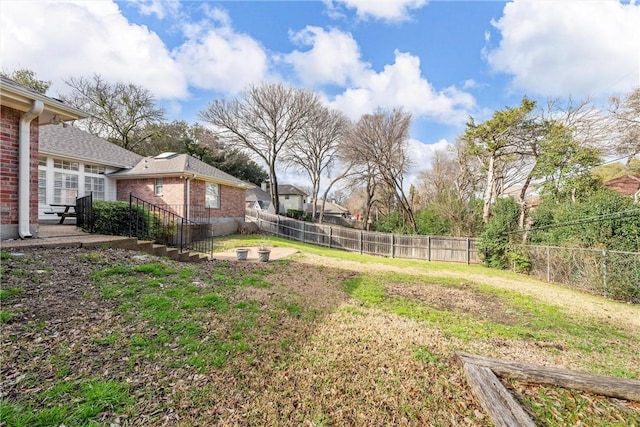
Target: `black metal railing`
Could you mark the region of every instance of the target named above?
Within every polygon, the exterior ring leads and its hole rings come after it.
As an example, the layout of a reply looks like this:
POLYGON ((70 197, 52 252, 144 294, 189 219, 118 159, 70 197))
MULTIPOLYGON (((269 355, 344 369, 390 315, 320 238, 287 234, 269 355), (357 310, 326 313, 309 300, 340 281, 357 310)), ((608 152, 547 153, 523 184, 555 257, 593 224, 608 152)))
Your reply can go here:
POLYGON ((83 197, 76 198, 76 204, 75 208, 76 216, 76 226, 82 228, 90 233, 94 233, 94 222, 93 207, 92 192, 88 195, 83 197))
POLYGON ((130 193, 130 200, 129 237, 135 237, 140 240, 151 240, 157 243, 179 248, 181 252, 190 250, 209 254, 213 253, 214 245, 212 239, 214 235, 214 226, 210 223, 192 221, 164 208, 143 200, 130 193))

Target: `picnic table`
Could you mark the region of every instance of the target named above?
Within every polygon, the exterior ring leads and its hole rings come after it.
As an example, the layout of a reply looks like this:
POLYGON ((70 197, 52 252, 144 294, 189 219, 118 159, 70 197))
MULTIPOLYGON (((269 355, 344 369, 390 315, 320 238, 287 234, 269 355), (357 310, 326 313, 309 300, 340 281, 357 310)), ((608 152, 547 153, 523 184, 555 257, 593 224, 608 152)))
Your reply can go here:
POLYGON ((54 214, 53 213, 57 214, 60 218, 60 220, 59 224, 63 224, 65 219, 69 217, 76 217, 75 204, 51 204, 48 206, 55 207, 64 207, 64 211, 56 211, 46 212, 54 214), (70 209, 74 209, 71 212, 70 209))

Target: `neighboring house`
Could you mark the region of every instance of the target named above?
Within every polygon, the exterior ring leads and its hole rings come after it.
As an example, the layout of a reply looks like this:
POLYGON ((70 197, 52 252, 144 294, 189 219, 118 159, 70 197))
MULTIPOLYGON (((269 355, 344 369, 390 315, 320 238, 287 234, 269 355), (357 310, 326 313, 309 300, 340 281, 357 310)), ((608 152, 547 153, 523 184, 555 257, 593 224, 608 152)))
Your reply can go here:
POLYGON ((52 123, 63 123, 87 117, 86 113, 30 89, 0 75, 0 116, 1 140, 0 156, 1 160, 0 177, 0 239, 32 238, 38 236, 38 183, 39 131, 41 125, 52 123))
POLYGON ((624 195, 633 197, 637 203, 640 198, 640 175, 630 176, 626 175, 621 177, 615 178, 605 182, 603 185, 618 192, 624 195))
POLYGON ((265 211, 269 213, 274 214, 275 212, 269 193, 262 189, 261 187, 253 186, 247 190, 246 195, 246 206, 247 208, 261 211, 265 211))
POLYGON ((154 157, 145 157, 133 167, 110 174, 108 178, 117 180, 117 200, 128 200, 131 194, 147 202, 159 205, 176 214, 192 220, 217 224, 216 234, 229 234, 237 231, 238 224, 244 222, 245 214, 245 191, 250 185, 220 170, 186 154, 163 153, 154 157))
MULTIPOLYGON (((327 201, 324 205, 324 209, 323 214, 324 217, 333 217, 350 218, 351 215, 348 209, 335 203, 327 201)), ((318 199, 316 206, 316 217, 319 217, 320 213, 322 209, 323 199, 318 199)), ((305 213, 312 214, 312 203, 307 203, 305 209, 305 213)))
POLYGON ((280 209, 280 214, 286 215, 289 210, 305 211, 304 210, 307 194, 296 186, 290 185, 278 185, 278 190, 280 209))
MULTIPOLYGON (((288 210, 293 210, 304 211, 307 194, 296 186, 290 185, 278 185, 278 190, 280 210, 279 215, 286 215, 288 210)), ((275 213, 274 209, 271 205, 271 197, 269 191, 269 187, 267 183, 263 182, 260 188, 255 187, 248 190, 246 199, 247 207, 255 209, 268 211, 270 213, 275 213)))

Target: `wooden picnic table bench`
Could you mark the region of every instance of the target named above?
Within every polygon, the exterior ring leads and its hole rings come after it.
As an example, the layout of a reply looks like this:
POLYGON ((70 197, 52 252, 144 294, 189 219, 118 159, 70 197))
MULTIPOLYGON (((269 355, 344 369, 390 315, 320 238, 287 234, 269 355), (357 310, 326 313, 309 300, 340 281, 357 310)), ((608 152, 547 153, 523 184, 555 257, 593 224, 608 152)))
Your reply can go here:
POLYGON ((52 211, 46 212, 44 213, 52 214, 56 214, 60 217, 60 221, 59 224, 63 224, 65 219, 69 217, 76 217, 77 215, 75 209, 76 204, 51 204, 48 206, 55 207, 65 207, 64 211, 52 211), (73 207, 73 211, 70 212, 70 211, 73 207))

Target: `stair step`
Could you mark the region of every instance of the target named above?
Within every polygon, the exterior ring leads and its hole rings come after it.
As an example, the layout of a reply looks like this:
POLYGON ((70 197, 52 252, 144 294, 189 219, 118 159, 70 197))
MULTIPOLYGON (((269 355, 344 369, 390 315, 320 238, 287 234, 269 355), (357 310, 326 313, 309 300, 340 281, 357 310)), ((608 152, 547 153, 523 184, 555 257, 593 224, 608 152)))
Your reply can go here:
POLYGON ((179 249, 160 244, 157 244, 152 241, 137 241, 137 250, 162 257, 167 257, 182 262, 190 262, 194 263, 209 260, 209 256, 208 255, 195 252, 185 251, 181 253, 179 249))

